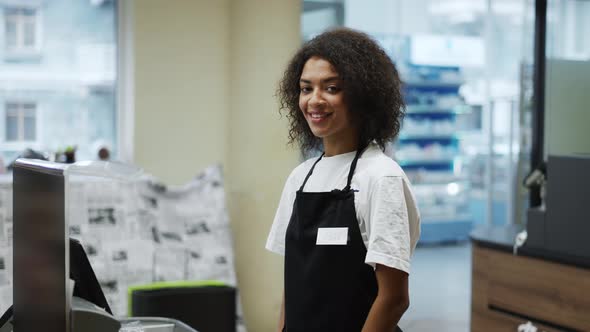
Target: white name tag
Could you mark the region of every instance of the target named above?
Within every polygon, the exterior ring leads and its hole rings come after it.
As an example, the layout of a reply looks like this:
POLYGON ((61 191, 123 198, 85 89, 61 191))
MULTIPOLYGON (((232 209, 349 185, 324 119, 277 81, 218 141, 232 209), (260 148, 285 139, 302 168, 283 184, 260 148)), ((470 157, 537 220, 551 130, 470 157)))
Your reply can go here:
POLYGON ((348 238, 348 227, 332 227, 330 228, 318 228, 317 236, 316 245, 346 245, 348 238))

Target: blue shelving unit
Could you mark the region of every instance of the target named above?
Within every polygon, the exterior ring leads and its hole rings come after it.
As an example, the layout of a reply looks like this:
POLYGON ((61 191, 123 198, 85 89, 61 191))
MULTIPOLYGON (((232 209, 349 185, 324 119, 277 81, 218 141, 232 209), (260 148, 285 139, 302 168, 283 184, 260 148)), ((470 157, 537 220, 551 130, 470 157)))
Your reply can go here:
POLYGON ((442 67, 406 65, 407 78, 404 82, 404 93, 407 105, 404 125, 396 143, 396 160, 408 175, 413 183, 422 217, 422 230, 420 244, 431 244, 467 240, 472 227, 472 217, 469 206, 468 194, 469 186, 460 170, 461 159, 460 146, 461 136, 457 133, 456 120, 458 115, 468 111, 459 94, 459 89, 463 82, 459 67, 442 67))

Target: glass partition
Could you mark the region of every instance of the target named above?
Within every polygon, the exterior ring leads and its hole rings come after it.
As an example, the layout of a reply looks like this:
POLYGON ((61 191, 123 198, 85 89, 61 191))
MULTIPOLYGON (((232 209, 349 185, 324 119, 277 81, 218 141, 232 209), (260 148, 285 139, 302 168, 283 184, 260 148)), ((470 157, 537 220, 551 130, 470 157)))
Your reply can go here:
POLYGON ((590 154, 590 131, 588 127, 590 121, 590 67, 590 0, 549 0, 547 6, 546 57, 545 102, 545 158, 549 155, 561 155, 590 154))

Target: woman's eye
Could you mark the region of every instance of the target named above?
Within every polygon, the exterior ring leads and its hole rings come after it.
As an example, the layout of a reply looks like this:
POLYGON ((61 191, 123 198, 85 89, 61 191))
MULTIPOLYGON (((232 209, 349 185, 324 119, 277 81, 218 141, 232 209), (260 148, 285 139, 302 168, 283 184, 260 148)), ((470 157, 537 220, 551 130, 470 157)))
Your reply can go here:
POLYGON ((311 92, 312 89, 309 87, 301 87, 300 89, 301 93, 307 93, 311 92))
POLYGON ((330 86, 326 88, 329 93, 336 93, 340 91, 339 87, 335 86, 330 86))

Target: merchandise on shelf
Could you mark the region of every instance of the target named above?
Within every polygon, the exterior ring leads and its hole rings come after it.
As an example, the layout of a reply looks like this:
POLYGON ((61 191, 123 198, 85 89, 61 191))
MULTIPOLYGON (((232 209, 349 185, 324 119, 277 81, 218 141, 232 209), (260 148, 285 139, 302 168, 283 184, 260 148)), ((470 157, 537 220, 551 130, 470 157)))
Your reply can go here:
POLYGON ((404 85, 404 94, 407 107, 403 126, 396 145, 394 156, 413 183, 422 218, 422 228, 421 243, 431 243, 466 240, 471 229, 471 217, 469 211, 469 184, 465 170, 460 145, 461 136, 458 131, 457 115, 469 111, 458 91, 463 81, 459 67, 444 67, 407 65, 399 67, 404 85))

